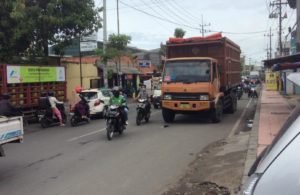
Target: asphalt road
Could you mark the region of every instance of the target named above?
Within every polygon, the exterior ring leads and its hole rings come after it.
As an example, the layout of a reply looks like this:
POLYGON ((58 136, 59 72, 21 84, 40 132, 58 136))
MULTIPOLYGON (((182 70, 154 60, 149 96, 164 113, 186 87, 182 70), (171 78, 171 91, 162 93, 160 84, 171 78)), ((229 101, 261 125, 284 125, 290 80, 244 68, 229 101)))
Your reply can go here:
POLYGON ((4 146, 6 157, 0 158, 0 195, 83 195, 143 195, 160 194, 168 185, 173 183, 185 172, 188 165, 195 158, 195 154, 201 151, 206 145, 223 138, 227 137, 234 128, 238 126, 237 122, 241 116, 246 105, 251 106, 248 99, 244 97, 239 103, 238 110, 235 114, 225 114, 222 122, 218 124, 213 124, 199 116, 188 116, 178 115, 175 122, 165 128, 160 110, 152 110, 152 117, 147 125, 143 123, 140 127, 135 125, 135 105, 132 104, 129 114, 130 124, 122 136, 116 137, 111 141, 106 140, 105 123, 103 119, 93 120, 88 124, 77 127, 54 127, 42 130, 38 124, 29 125, 23 144, 9 144, 4 146))

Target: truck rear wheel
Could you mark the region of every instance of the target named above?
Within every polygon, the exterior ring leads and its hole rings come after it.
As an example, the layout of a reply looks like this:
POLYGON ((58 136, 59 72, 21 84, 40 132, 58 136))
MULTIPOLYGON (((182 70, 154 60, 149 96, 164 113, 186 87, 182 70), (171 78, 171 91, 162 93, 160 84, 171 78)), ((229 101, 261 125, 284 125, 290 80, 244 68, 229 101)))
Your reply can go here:
POLYGON ((211 119, 213 123, 217 123, 221 121, 222 120, 223 110, 223 106, 222 102, 219 101, 216 105, 216 106, 211 112, 211 119))
POLYGON ((175 117, 175 113, 172 111, 168 109, 164 109, 163 107, 162 112, 163 118, 165 122, 170 123, 174 121, 175 117))

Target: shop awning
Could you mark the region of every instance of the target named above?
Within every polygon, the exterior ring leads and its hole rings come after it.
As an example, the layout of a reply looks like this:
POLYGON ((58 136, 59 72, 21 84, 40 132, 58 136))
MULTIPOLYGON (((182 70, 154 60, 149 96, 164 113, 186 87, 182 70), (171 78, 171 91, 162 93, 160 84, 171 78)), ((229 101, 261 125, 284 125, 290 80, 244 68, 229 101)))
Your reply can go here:
POLYGON ((287 76, 287 79, 294 83, 295 84, 299 86, 300 86, 300 72, 295 72, 297 73, 292 73, 287 76))
POLYGON ((272 70, 275 71, 286 70, 291 69, 295 69, 300 68, 300 62, 295 62, 297 63, 285 63, 277 64, 273 65, 272 70))

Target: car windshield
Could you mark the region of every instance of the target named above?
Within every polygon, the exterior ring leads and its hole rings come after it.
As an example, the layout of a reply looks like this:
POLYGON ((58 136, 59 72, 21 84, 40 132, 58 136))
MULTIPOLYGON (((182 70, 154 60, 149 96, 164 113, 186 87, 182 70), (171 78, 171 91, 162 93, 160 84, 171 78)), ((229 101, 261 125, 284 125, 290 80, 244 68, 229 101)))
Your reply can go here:
POLYGON ((111 95, 110 90, 102 89, 101 91, 103 95, 103 96, 108 97, 112 96, 111 95))
POLYGON ((165 66, 164 73, 163 81, 166 82, 206 82, 210 81, 210 61, 206 60, 192 60, 194 61, 188 60, 183 60, 181 61, 168 61, 165 66))
POLYGON ((98 98, 97 93, 98 92, 81 92, 81 93, 85 98, 86 99, 89 101, 90 100, 94 100, 98 98))

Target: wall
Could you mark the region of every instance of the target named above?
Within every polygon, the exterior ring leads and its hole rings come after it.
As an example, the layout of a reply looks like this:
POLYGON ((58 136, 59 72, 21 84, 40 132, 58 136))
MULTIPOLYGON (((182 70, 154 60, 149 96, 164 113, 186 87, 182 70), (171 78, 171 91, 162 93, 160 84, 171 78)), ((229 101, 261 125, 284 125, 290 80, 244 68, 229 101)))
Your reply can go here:
MULTIPOLYGON (((68 99, 72 102, 74 98, 74 90, 76 86, 80 86, 80 67, 78 63, 74 63, 70 62, 72 63, 65 63, 66 67, 67 90, 67 99, 68 99)), ((93 64, 88 63, 88 64, 83 63, 82 66, 82 71, 83 89, 89 89, 90 87, 90 80, 93 79, 97 79, 99 78, 98 74, 98 70, 96 66, 93 64)))

